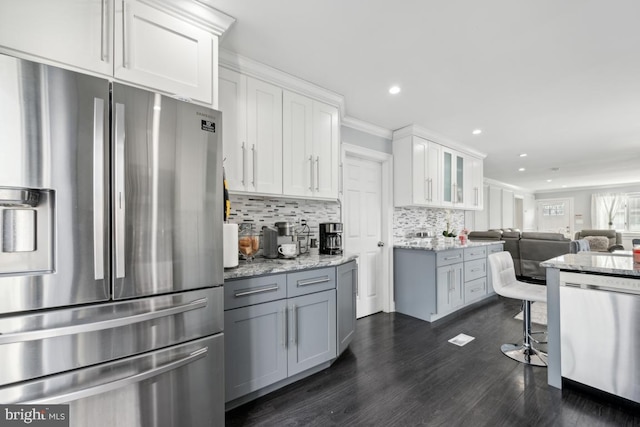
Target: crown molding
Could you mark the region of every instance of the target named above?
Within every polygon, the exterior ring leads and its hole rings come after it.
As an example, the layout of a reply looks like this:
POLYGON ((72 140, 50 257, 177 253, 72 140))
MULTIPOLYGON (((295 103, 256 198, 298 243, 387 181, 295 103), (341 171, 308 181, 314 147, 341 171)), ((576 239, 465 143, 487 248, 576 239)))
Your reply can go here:
POLYGON ((607 190, 616 189, 633 186, 638 186, 638 191, 640 191, 640 182, 635 181, 633 182, 614 184, 597 185, 589 186, 581 186, 561 188, 537 190, 533 193, 537 194, 554 193, 561 193, 577 191, 590 191, 607 190))
POLYGON ((325 103, 339 107, 341 119, 345 114, 345 103, 344 96, 282 71, 236 53, 222 48, 219 49, 219 65, 221 66, 284 88, 301 94, 325 103))
POLYGON ((387 139, 391 140, 393 136, 393 132, 390 130, 368 122, 363 121, 359 119, 354 118, 350 116, 345 116, 342 120, 342 125, 350 128, 387 139))
POLYGON ((207 31, 212 33, 219 37, 223 35, 236 21, 235 18, 209 5, 206 0, 196 0, 195 2, 191 0, 142 0, 143 2, 166 12, 174 16, 187 19, 191 22, 207 31))
POLYGON ((415 125, 409 125, 393 131, 393 138, 394 140, 409 136, 417 136, 458 151, 475 156, 481 159, 486 158, 487 154, 474 149, 460 143, 428 129, 415 125))
POLYGON ((532 195, 536 193, 532 190, 527 188, 514 185, 502 182, 494 179, 484 177, 484 183, 491 186, 495 186, 516 191, 527 193, 532 195))

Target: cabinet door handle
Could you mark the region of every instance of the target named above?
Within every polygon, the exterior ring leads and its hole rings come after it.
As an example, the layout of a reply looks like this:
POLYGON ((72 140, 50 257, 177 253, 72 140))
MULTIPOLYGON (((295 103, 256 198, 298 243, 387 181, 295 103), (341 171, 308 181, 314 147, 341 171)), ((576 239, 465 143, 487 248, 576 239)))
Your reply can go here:
POLYGON ((429 201, 432 202, 433 200, 433 179, 431 178, 429 178, 429 201))
POLYGON ((316 159, 316 183, 315 181, 316 188, 316 192, 319 192, 319 181, 320 177, 319 166, 319 156, 317 156, 316 159))
POLYGON ((329 276, 324 276, 324 277, 316 279, 312 279, 302 280, 297 281, 297 286, 300 287, 306 286, 323 283, 329 282, 330 280, 329 276))
POLYGON ((425 179, 425 184, 423 194, 424 192, 424 197, 426 201, 429 201, 429 196, 428 189, 429 179, 425 179))
POLYGON ((295 346, 297 343, 297 308, 295 304, 291 307, 292 321, 292 328, 291 341, 295 346))
POLYGON ((107 0, 102 0, 101 5, 101 26, 102 24, 101 33, 101 60, 106 62, 107 58, 107 54, 106 53, 108 49, 107 40, 108 38, 106 33, 107 29, 107 3, 106 5, 107 0))
POLYGON ((246 169, 247 171, 246 162, 246 151, 245 142, 243 141, 241 146, 242 152, 242 183, 243 187, 246 187, 246 169))
POLYGON ((275 291, 279 289, 279 285, 273 285, 265 287, 248 290, 242 290, 234 294, 235 297, 240 297, 252 295, 266 292, 275 291))
POLYGON ((311 155, 309 158, 310 175, 309 190, 312 191, 313 191, 313 182, 314 178, 313 165, 313 159, 311 155))
POLYGON ((253 163, 253 172, 252 183, 254 187, 254 190, 257 190, 256 185, 257 165, 257 151, 255 148, 255 144, 252 145, 253 163))
POLYGON ((129 50, 127 45, 128 35, 127 19, 128 11, 129 7, 127 1, 123 0, 123 58, 123 68, 129 68, 129 50))
POLYGON ((282 319, 281 323, 282 327, 282 344, 285 349, 287 348, 287 340, 288 342, 287 333, 287 312, 286 307, 282 309, 281 313, 282 319))

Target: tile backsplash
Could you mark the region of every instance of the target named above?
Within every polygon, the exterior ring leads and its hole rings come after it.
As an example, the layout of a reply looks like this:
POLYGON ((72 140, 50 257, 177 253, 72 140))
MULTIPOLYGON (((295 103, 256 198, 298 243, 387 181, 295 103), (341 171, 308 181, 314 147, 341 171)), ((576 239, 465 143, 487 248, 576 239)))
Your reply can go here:
POLYGON ((231 208, 229 222, 240 224, 245 222, 256 223, 256 230, 261 230, 263 225, 273 226, 275 222, 287 221, 299 224, 300 220, 305 219, 310 228, 311 237, 319 237, 318 224, 325 222, 341 222, 341 207, 339 201, 326 201, 282 198, 265 196, 254 196, 234 194, 230 194, 231 208))
POLYGON ((449 221, 451 231, 453 231, 457 236, 464 227, 464 211, 460 210, 433 208, 412 207, 396 207, 394 210, 394 239, 410 237, 417 231, 432 231, 436 236, 440 236, 447 226, 447 221, 449 221))

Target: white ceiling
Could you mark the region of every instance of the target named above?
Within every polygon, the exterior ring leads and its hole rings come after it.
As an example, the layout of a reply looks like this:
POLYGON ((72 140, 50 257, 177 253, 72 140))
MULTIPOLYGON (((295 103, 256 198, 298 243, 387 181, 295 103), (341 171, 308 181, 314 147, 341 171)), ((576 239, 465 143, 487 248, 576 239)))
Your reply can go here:
POLYGON ((534 190, 542 190, 640 182, 640 1, 636 0, 416 0, 412 1, 356 0, 200 0, 238 19, 222 39, 220 46, 346 96, 346 115, 392 130, 415 124, 486 153, 485 177, 534 190), (387 92, 392 83, 400 85, 403 92, 394 96, 387 92), (484 131, 477 137, 470 133, 478 127, 484 131))

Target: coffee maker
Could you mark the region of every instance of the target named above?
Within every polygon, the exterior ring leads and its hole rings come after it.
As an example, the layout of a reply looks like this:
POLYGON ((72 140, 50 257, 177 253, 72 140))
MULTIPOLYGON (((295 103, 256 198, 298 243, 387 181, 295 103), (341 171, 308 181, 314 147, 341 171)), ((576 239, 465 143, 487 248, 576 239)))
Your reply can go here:
POLYGON ((336 255, 343 253, 342 246, 342 241, 343 223, 319 223, 320 243, 320 254, 336 255))

